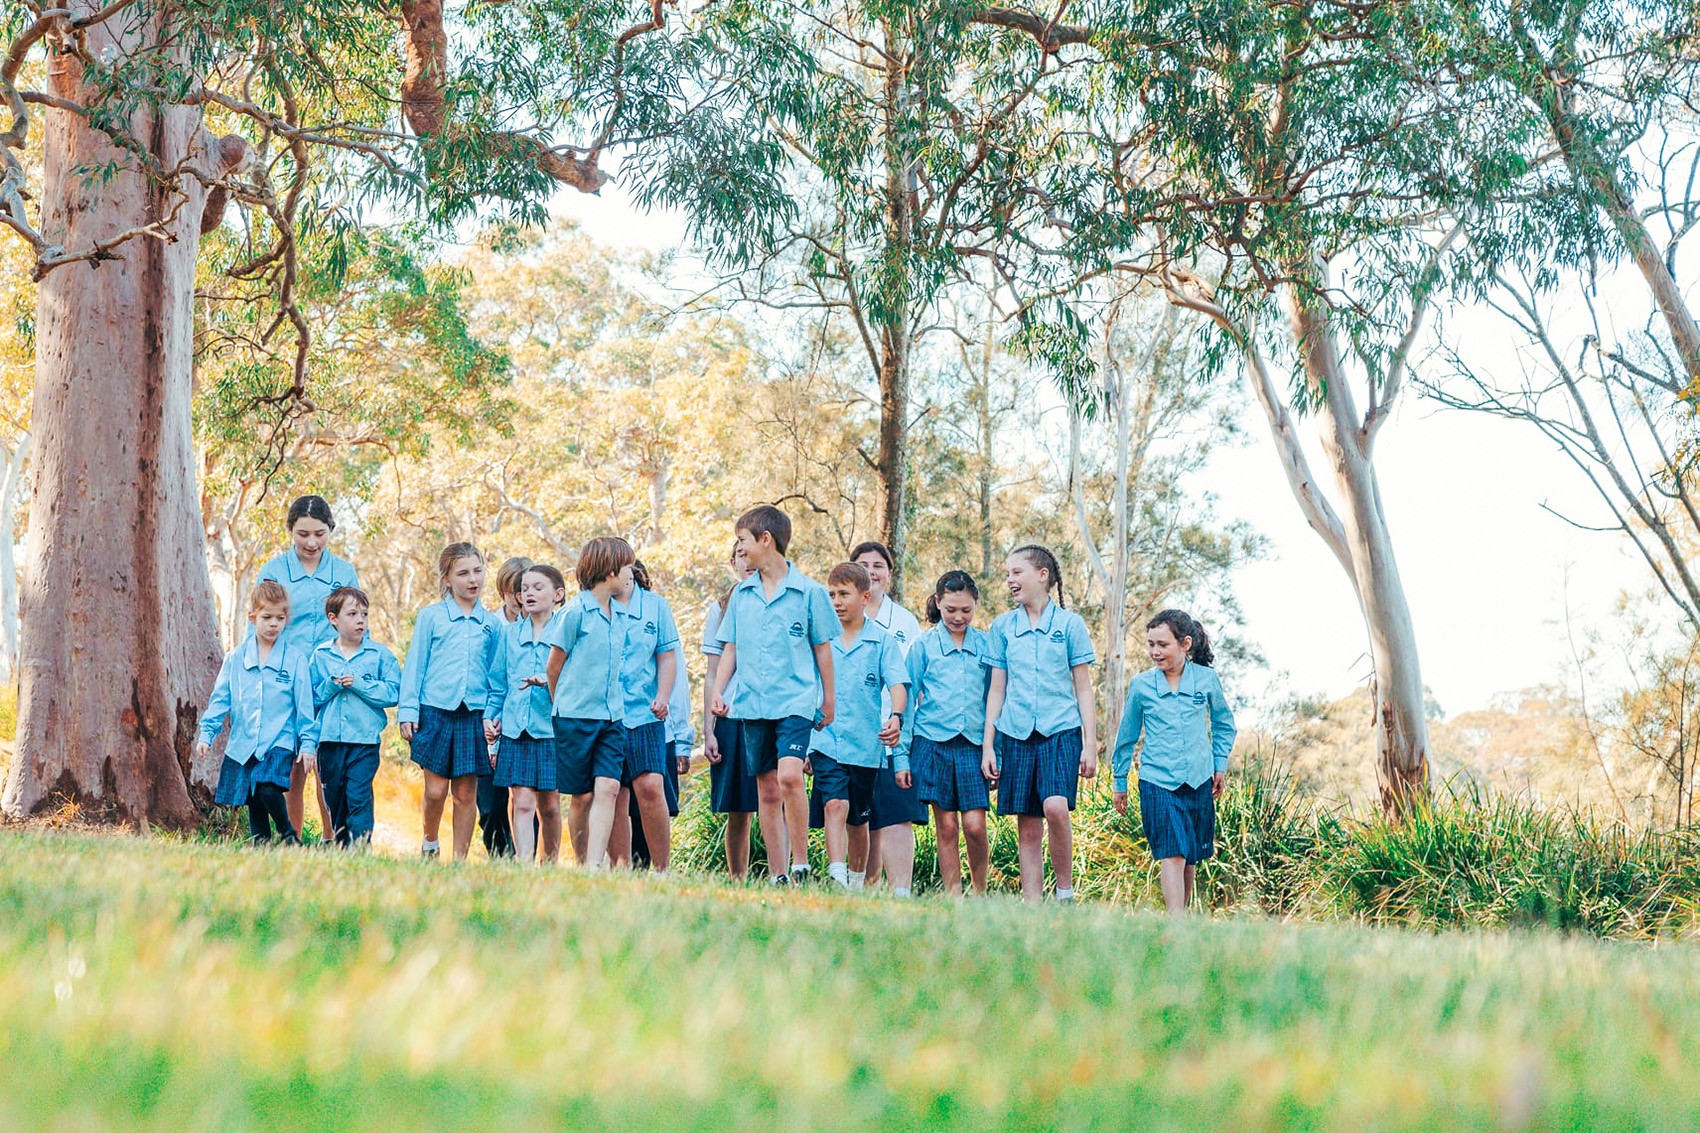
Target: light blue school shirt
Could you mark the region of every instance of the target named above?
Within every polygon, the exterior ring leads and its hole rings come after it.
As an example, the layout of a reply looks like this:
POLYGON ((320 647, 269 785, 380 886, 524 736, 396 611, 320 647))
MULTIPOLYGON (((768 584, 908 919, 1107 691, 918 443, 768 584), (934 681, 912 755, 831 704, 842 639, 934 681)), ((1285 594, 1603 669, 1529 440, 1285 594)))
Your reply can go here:
POLYGON ((344 657, 335 638, 315 648, 309 662, 314 704, 317 711, 320 743, 378 744, 389 719, 385 710, 398 704, 402 673, 391 650, 367 638, 351 657, 344 657), (345 688, 333 680, 344 675, 353 675, 354 683, 345 688))
POLYGON ((359 586, 356 571, 350 563, 327 551, 323 552, 316 571, 308 574, 293 547, 264 564, 257 579, 277 581, 289 592, 290 618, 278 642, 293 645, 309 658, 318 644, 336 638, 337 633, 325 614, 325 600, 336 588, 359 586))
POLYGON ((1022 740, 1037 732, 1048 737, 1083 725, 1071 673, 1074 666, 1095 663, 1095 654, 1086 625, 1078 615, 1061 607, 1050 601, 1036 625, 1031 624, 1026 608, 1018 607, 996 618, 988 634, 987 665, 1007 672, 1005 700, 995 728, 1009 737, 1022 740))
POLYGON ((624 691, 621 679, 625 622, 616 608, 621 604, 611 598, 609 613, 605 614, 590 591, 581 591, 568 602, 555 622, 555 633, 550 645, 563 649, 567 656, 557 681, 552 709, 553 716, 566 719, 620 721, 624 715, 624 691))
POLYGON ((494 613, 476 604, 471 612, 463 612, 452 596, 420 609, 404 665, 397 723, 418 723, 421 704, 452 711, 463 707, 483 711, 489 696, 489 677, 503 624, 494 613))
MULTIPOLYGON (((706 656, 723 656, 724 646, 718 639, 718 631, 723 619, 724 613, 718 601, 710 600, 705 609, 704 631, 701 652, 706 656)), ((730 706, 737 702, 739 683, 739 675, 735 671, 721 697, 730 706)))
POLYGON ((696 732, 695 727, 695 701, 692 695, 684 651, 680 650, 675 680, 669 703, 669 713, 666 723, 667 742, 673 746, 684 745, 694 749, 696 732))
POLYGON ((258 639, 250 638, 231 651, 222 662, 211 697, 199 724, 199 740, 210 745, 230 720, 230 735, 224 755, 243 765, 254 761, 279 746, 301 754, 316 754, 318 736, 308 661, 299 649, 276 642, 262 665, 258 657, 258 639))
POLYGON ((910 679, 912 732, 939 744, 963 735, 977 744, 982 743, 991 671, 986 659, 990 645, 987 633, 971 626, 965 632, 963 645, 959 648, 941 623, 922 635, 908 652, 907 663, 910 679))
MULTIPOLYGON (((809 747, 849 766, 882 767, 886 753, 877 736, 889 713, 881 701, 890 688, 910 683, 900 642, 872 620, 868 620, 854 642, 847 645, 842 633, 832 641, 836 714, 831 724, 813 733, 809 747)), ((900 742, 892 751, 894 771, 909 771, 908 749, 900 742)))
POLYGON ((490 678, 490 697, 485 710, 486 717, 500 719, 502 736, 514 739, 526 734, 535 739, 553 737, 552 707, 547 685, 534 685, 521 689, 520 684, 530 676, 545 677, 556 629, 557 614, 539 630, 527 615, 502 627, 490 678))
MULTIPOLYGON (((633 728, 657 722, 649 707, 659 694, 658 659, 665 653, 679 651, 680 639, 669 604, 658 594, 636 587, 630 602, 612 604, 623 624, 623 643, 621 669, 621 682, 623 694, 623 726, 633 728)), ((675 688, 684 674, 684 666, 676 665, 675 688)))
POLYGON ((1236 735, 1233 713, 1214 669, 1189 662, 1183 668, 1177 688, 1171 690, 1165 673, 1153 667, 1131 679, 1112 758, 1115 791, 1126 791, 1135 746, 1143 731, 1145 737, 1138 778, 1169 790, 1184 786, 1197 787, 1210 779, 1215 771, 1226 771, 1236 735))
POLYGON ((739 685, 736 700, 730 704, 732 717, 742 720, 778 720, 790 717, 813 718, 822 703, 822 687, 813 649, 838 637, 841 628, 825 588, 787 563, 787 573, 771 599, 766 594, 764 582, 759 572, 741 581, 732 591, 718 633, 719 642, 733 644, 739 685))

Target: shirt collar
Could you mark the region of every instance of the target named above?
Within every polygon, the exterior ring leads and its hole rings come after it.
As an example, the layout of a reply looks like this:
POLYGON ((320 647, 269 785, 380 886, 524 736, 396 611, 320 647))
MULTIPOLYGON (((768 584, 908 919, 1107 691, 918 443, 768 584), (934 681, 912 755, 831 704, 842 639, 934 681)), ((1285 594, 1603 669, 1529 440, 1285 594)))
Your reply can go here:
POLYGON ((281 639, 274 643, 263 666, 259 661, 257 636, 249 636, 242 646, 241 660, 244 667, 251 669, 268 668, 280 671, 285 646, 281 639))
POLYGON ((864 624, 853 645, 844 646, 842 625, 840 634, 834 638, 833 645, 836 651, 845 655, 852 654, 865 644, 872 643, 876 644, 888 636, 881 625, 871 619, 865 619, 864 624))
MULTIPOLYGON (((315 646, 315 651, 330 651, 340 658, 344 656, 338 646, 339 639, 334 637, 315 646)), ((352 661, 361 654, 369 650, 376 649, 369 637, 361 642, 354 654, 348 656, 347 660, 352 661)))
POLYGON ((476 603, 470 612, 463 612, 456 600, 451 595, 444 597, 441 603, 447 616, 452 620, 469 619, 483 621, 490 615, 480 604, 476 603))
POLYGON ((1016 616, 1016 632, 1018 636, 1031 632, 1046 634, 1050 632, 1058 607, 1053 599, 1047 605, 1037 625, 1033 625, 1024 607, 1017 607, 1014 612, 1016 616))
POLYGON ((965 630, 963 645, 959 648, 955 643, 948 630, 941 622, 932 630, 938 635, 940 652, 944 655, 960 652, 964 652, 977 656, 981 654, 980 644, 976 636, 978 632, 972 625, 965 630))
MULTIPOLYGON (((782 581, 781 590, 789 589, 799 591, 803 590, 802 580, 795 567, 791 562, 787 559, 787 571, 782 581)), ((760 570, 741 580, 737 589, 747 589, 758 592, 758 596, 766 597, 760 570)))
POLYGON ((1154 667, 1148 670, 1158 696, 1182 696, 1195 691, 1196 681, 1193 671, 1196 666, 1189 660, 1184 663, 1180 679, 1175 688, 1171 689, 1166 676, 1160 669, 1154 667))
POLYGON ((284 554, 289 581, 298 582, 308 578, 320 579, 328 577, 334 557, 328 550, 322 551, 317 571, 310 574, 303 565, 295 548, 291 546, 284 554))

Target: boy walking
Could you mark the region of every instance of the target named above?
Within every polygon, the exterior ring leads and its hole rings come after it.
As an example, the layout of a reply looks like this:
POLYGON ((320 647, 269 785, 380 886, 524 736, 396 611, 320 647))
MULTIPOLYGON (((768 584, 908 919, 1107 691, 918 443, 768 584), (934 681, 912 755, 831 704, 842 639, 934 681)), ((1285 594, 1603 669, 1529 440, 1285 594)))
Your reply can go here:
POLYGON ((710 700, 715 716, 731 716, 741 723, 743 754, 757 778, 759 821, 768 855, 770 880, 777 885, 807 880, 808 799, 805 784, 805 765, 812 731, 832 724, 835 710, 831 641, 840 630, 825 588, 801 574, 785 557, 792 531, 789 517, 777 507, 766 505, 748 511, 736 521, 737 548, 756 571, 733 589, 717 636, 723 648, 710 700), (735 672, 739 676, 734 705, 722 697, 735 672))

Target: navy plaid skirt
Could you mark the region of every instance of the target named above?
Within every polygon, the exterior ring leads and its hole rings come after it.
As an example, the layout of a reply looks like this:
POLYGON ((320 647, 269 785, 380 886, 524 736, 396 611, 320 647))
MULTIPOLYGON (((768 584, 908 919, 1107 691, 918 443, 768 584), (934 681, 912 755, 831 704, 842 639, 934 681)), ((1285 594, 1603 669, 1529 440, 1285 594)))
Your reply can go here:
POLYGON ((955 812, 990 808, 988 785, 981 770, 982 743, 960 735, 939 743, 918 735, 913 740, 911 756, 917 791, 922 802, 936 806, 941 810, 955 812))
POLYGON ((657 720, 634 728, 623 728, 623 752, 624 758, 621 782, 623 786, 630 786, 640 775, 653 773, 665 776, 671 755, 667 741, 664 721, 657 720))
POLYGON ((490 768, 487 742, 484 737, 482 711, 464 708, 446 710, 422 704, 419 721, 411 745, 411 760, 425 770, 447 779, 488 773, 490 768))
POLYGON ((536 738, 525 735, 518 737, 503 736, 500 740, 493 782, 495 786, 508 788, 517 787, 552 791, 558 789, 558 767, 554 737, 536 738))
POLYGON ((1053 797, 1064 797, 1071 811, 1076 804, 1083 743, 1080 728, 1063 731, 1048 737, 1036 732, 1025 739, 1015 739, 1000 732, 995 734, 995 746, 999 756, 1000 774, 997 784, 999 815, 1043 816, 1043 800, 1053 797))
POLYGON ((1212 784, 1209 780, 1198 786, 1185 786, 1169 789, 1141 780, 1138 784, 1141 818, 1153 859, 1157 860, 1179 857, 1194 865, 1214 855, 1215 811, 1212 784))
POLYGON ((289 788, 295 754, 289 747, 279 746, 271 749, 263 755, 248 763, 240 763, 227 755, 223 760, 214 798, 215 803, 230 806, 247 806, 255 786, 266 784, 273 785, 285 790, 289 788))

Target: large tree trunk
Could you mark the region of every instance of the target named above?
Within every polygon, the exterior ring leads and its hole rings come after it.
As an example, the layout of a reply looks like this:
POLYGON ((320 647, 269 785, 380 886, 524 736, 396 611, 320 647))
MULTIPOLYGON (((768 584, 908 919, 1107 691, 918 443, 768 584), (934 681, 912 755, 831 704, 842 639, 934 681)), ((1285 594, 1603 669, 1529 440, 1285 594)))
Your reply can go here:
MULTIPOLYGON (((879 378, 881 415, 876 466, 884 494, 881 536, 899 568, 889 584, 894 599, 902 599, 903 571, 907 557, 907 489, 909 389, 909 370, 912 341, 909 265, 915 210, 911 181, 912 161, 901 141, 900 115, 907 69, 893 58, 884 67, 884 157, 885 165, 883 257, 877 320, 880 332, 879 378)), ((884 23, 886 49, 895 57, 901 37, 891 20, 884 23)))
POLYGON ((1396 816, 1407 812, 1412 803, 1426 793, 1429 774, 1427 725, 1424 695, 1414 627, 1402 586, 1371 454, 1372 433, 1361 420, 1341 361, 1322 290, 1292 285, 1285 291, 1292 333, 1303 360, 1306 382, 1317 402, 1316 416, 1323 448, 1332 466, 1342 507, 1337 522, 1338 540, 1331 543, 1353 583, 1368 634, 1374 677, 1373 691, 1378 776, 1383 812, 1396 816))
MULTIPOLYGON (((141 236, 120 244, 115 260, 73 262, 50 271, 39 287, 33 432, 36 456, 27 571, 21 594, 21 696, 17 754, 5 787, 4 808, 13 817, 41 813, 69 801, 85 819, 185 827, 200 817, 189 784, 206 780, 211 768, 190 766, 196 723, 220 660, 192 459, 191 404, 192 299, 204 187, 192 177, 175 184, 138 175, 131 159, 76 114, 50 109, 45 116, 43 231, 48 240, 73 251, 149 223, 165 223, 172 239, 141 236), (113 162, 124 167, 108 180, 83 173, 113 162)), ((190 161, 213 171, 197 111, 172 107, 138 111, 127 127, 162 170, 190 161)), ((107 22, 90 29, 88 50, 97 56, 110 45, 119 57, 165 38, 157 18, 107 22)), ((76 57, 63 53, 53 59, 52 87, 63 97, 87 102, 76 57)))
POLYGON ((19 435, 14 444, 5 454, 4 468, 0 468, 0 679, 9 681, 14 673, 18 654, 19 638, 17 575, 15 556, 15 516, 23 491, 24 477, 31 440, 27 431, 19 435))

